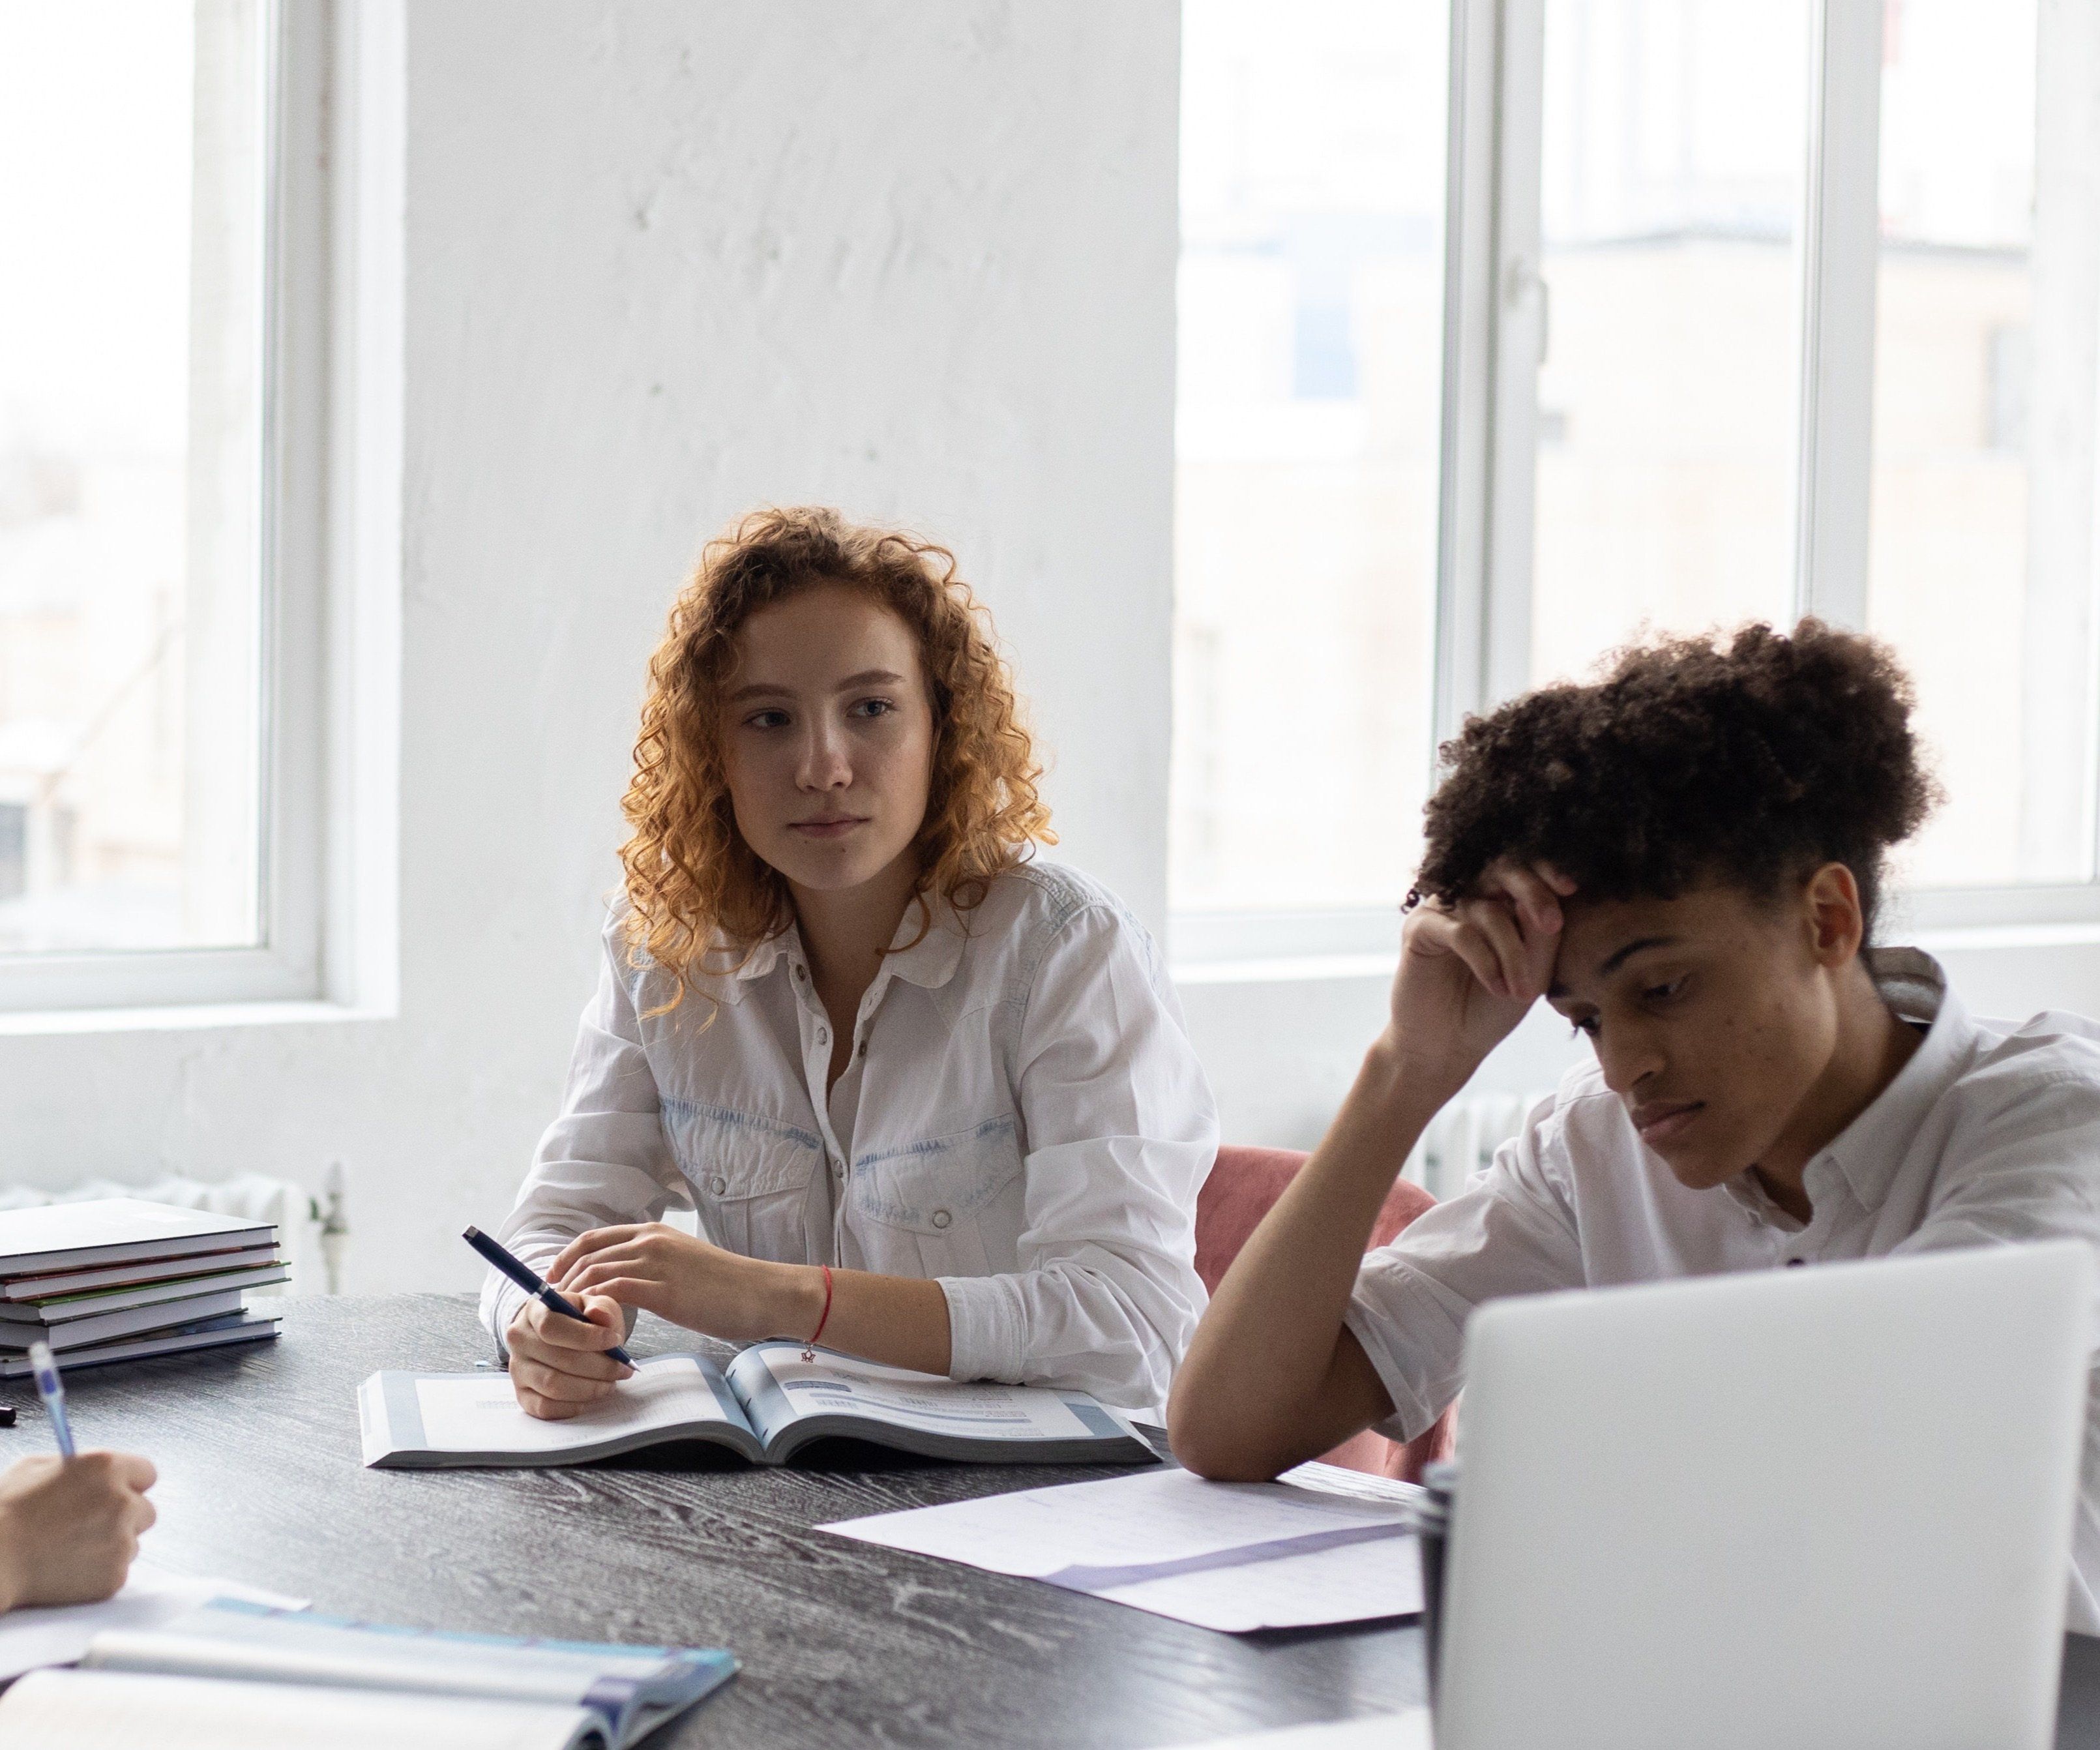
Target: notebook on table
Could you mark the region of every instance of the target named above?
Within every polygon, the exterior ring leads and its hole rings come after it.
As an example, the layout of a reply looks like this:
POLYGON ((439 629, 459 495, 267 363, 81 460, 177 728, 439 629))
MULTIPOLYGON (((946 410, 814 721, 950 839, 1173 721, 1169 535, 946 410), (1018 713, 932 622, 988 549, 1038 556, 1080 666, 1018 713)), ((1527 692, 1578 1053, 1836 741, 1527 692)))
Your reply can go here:
POLYGON ((510 1378, 500 1372, 460 1374, 382 1372, 367 1378, 358 1395, 364 1461, 368 1466, 408 1468, 494 1466, 551 1466, 590 1461, 662 1444, 695 1440, 721 1446, 755 1464, 780 1465, 814 1440, 845 1436, 926 1457, 986 1462, 1149 1462, 1154 1453, 1118 1414, 1079 1391, 990 1383, 964 1383, 818 1351, 806 1362, 801 1343, 770 1341, 743 1349, 725 1369, 704 1355, 682 1352, 645 1359, 612 1395, 565 1421, 540 1421, 518 1407, 510 1378))
POLYGON ((275 1244, 275 1224, 130 1198, 112 1198, 38 1206, 0 1212, 0 1279, 173 1258, 275 1244))
POLYGON ((720 1686, 738 1668, 727 1651, 595 1644, 413 1631, 218 1598, 152 1630, 107 1632, 95 1638, 77 1668, 33 1672, 0 1695, 0 1742, 16 1750, 623 1750, 720 1686))
MULTIPOLYGON (((67 1349, 60 1358, 67 1374, 108 1363, 155 1358, 198 1350, 219 1348, 274 1339, 280 1331, 278 1318, 238 1310, 202 1320, 67 1349)), ((0 1379, 32 1378, 33 1370, 26 1352, 0 1350, 0 1379)))
POLYGON ((0 1332, 11 1332, 18 1327, 35 1334, 39 1327, 59 1328, 99 1314, 183 1301, 200 1295, 264 1286, 288 1280, 289 1269, 271 1249, 263 1249, 263 1262, 243 1266, 205 1269, 193 1267, 226 1254, 195 1259, 185 1272, 143 1281, 64 1290, 36 1287, 41 1278, 20 1279, 0 1289, 0 1332))

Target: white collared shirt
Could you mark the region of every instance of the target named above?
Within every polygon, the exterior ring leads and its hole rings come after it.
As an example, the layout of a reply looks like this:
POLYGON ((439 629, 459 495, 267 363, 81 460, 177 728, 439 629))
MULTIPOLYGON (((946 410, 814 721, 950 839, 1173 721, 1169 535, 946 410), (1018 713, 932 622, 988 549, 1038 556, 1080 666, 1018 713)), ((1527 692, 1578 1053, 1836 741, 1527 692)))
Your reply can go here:
MULTIPOLYGON (((699 981, 717 1008, 691 993, 675 1012, 651 1017, 671 993, 667 975, 628 964, 620 905, 607 920, 599 988, 585 1012, 561 1113, 548 1130, 501 1238, 542 1271, 572 1237, 595 1227, 658 1219, 672 1204, 695 1206, 708 1238, 745 1256, 938 1280, 948 1302, 954 1378, 1073 1386, 1130 1410, 1158 1407, 1207 1300, 1193 1266, 1195 1200, 1216 1152, 1215 1109, 1157 950, 1146 931, 1101 886, 1064 867, 1030 863, 997 877, 980 906, 962 915, 937 903, 924 938, 915 905, 854 1018, 850 1066, 827 1095, 832 1030, 795 929, 761 946, 738 974, 699 981)), ((483 1315, 500 1341, 523 1294, 492 1272, 483 1296, 483 1315)))
MULTIPOLYGON (((1389 1246, 1366 1255, 1346 1318, 1396 1406, 1383 1430, 1404 1440, 1427 1428, 1459 1390, 1463 1324, 1473 1307, 1498 1296, 2064 1236, 2100 1245, 2100 1025, 2052 1012, 2022 1024, 1972 1019, 1930 957, 1911 949, 1878 951, 1870 962, 1884 998, 1899 1016, 1929 1025, 1923 1041, 1893 1081, 1804 1170, 1812 1219, 1805 1226, 1779 1209, 1747 1174, 1708 1192, 1685 1188, 1640 1139, 1594 1064, 1573 1071, 1464 1192, 1425 1213, 1389 1246)), ((2085 1439, 2068 1626, 2089 1634, 2100 1630, 2100 1354, 2098 1351, 2085 1439)))

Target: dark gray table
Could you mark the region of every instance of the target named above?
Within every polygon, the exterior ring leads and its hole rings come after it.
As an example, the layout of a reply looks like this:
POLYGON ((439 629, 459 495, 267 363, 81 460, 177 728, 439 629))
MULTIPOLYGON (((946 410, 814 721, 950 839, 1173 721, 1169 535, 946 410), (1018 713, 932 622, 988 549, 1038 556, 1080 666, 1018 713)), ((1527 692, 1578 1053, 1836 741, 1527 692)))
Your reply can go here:
MULTIPOLYGON (((317 1609, 407 1624, 518 1634, 731 1647, 744 1669, 726 1689, 650 1741, 651 1750, 700 1745, 1159 1746, 1267 1726, 1394 1711, 1423 1699, 1420 1636, 1412 1623, 1233 1638, 1038 1584, 823 1535, 811 1527, 833 1519, 1111 1473, 1100 1468, 939 1466, 861 1452, 850 1468, 743 1470, 684 1448, 674 1458, 567 1470, 381 1473, 360 1467, 354 1389, 375 1368, 465 1369, 488 1351, 464 1297, 290 1300, 283 1337, 273 1346, 82 1372, 68 1386, 82 1442, 145 1452, 162 1473, 148 1555, 183 1571, 240 1579, 311 1598, 317 1609)), ((2067 1652, 2063 1745, 2100 1745, 2100 1642, 2074 1639, 2067 1652)), ((9 1382, 0 1399, 24 1407, 18 1428, 0 1431, 0 1465, 49 1444, 32 1389, 9 1382)), ((692 1339, 646 1320, 635 1346, 651 1353, 692 1339)))
MULTIPOLYGON (((67 1388, 80 1441, 144 1452, 161 1471, 148 1556, 183 1571, 240 1579, 310 1598, 316 1609, 405 1624, 517 1634, 730 1647, 744 1667, 734 1682, 650 1742, 651 1750, 680 1745, 1160 1746, 1259 1727, 1395 1710, 1423 1697, 1418 1635, 1411 1624, 1254 1638, 1229 1637, 1041 1585, 817 1533, 811 1527, 839 1519, 1112 1473, 1108 1468, 942 1466, 862 1450, 850 1469, 748 1470, 687 1447, 673 1460, 549 1470, 375 1471, 360 1466, 355 1389, 374 1369, 465 1369, 491 1351, 463 1297, 289 1300, 280 1339, 245 1350, 82 1371, 67 1388)), ((0 1431, 0 1464, 49 1446, 48 1428, 27 1382, 6 1382, 0 1400, 24 1406, 16 1430, 0 1431)), ((646 1320, 635 1344, 645 1352, 692 1345, 690 1335, 646 1320)))

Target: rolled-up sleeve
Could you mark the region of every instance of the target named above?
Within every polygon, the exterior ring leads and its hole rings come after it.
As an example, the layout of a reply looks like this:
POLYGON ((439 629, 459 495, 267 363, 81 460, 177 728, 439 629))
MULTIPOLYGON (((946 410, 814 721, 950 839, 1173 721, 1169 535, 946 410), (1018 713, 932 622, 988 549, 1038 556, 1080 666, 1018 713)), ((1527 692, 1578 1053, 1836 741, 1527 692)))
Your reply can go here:
POLYGON ((1493 1298, 1582 1286, 1585 1275, 1574 1213, 1554 1165, 1564 1146, 1561 1116, 1551 1099, 1535 1108, 1518 1135, 1502 1145, 1489 1166, 1466 1191, 1423 1212, 1389 1245, 1365 1255, 1343 1321, 1365 1352, 1395 1408, 1377 1430, 1402 1442, 1424 1432, 1458 1394, 1462 1382, 1464 1325, 1474 1308, 1493 1298))
MULTIPOLYGON (((598 986, 583 1013, 560 1112, 544 1135, 518 1198, 498 1236, 518 1257, 542 1272, 578 1234, 606 1225, 657 1220, 673 1204, 690 1201, 661 1128, 657 1082, 643 1052, 633 1000, 622 973, 623 942, 617 927, 607 928, 598 986)), ((501 1348, 505 1331, 525 1298, 523 1290, 492 1270, 483 1282, 480 1314, 501 1348)))
POLYGON ((1019 1029, 1015 1084, 1025 1132, 1025 1226, 1018 1241, 1018 1270, 994 1276, 938 1278, 950 1307, 952 1377, 1071 1386, 1127 1410, 1159 1407, 1207 1300, 1194 1267, 1196 1198, 1216 1154, 1215 1107, 1156 950, 1143 929, 1109 904, 1086 905, 1052 933, 1030 976, 1019 1029))

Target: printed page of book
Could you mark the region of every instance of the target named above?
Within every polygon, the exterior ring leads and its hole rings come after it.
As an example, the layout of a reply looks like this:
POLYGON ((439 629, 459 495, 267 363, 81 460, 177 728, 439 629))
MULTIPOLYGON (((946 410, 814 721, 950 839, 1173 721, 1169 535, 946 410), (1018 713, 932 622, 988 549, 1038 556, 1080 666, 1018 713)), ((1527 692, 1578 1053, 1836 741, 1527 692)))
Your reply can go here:
POLYGON ((1406 1501, 1330 1490, 1304 1479, 1263 1483, 1217 1483, 1178 1469, 1028 1490, 823 1526, 835 1534, 1041 1580, 1201 1625, 1235 1633, 1416 1614, 1423 1607, 1419 1560, 1406 1501))
POLYGON ((15 1750, 600 1750, 606 1741, 595 1717, 581 1708, 117 1672, 53 1670, 33 1673, 0 1695, 0 1742, 15 1750))
POLYGON ((134 1563, 125 1585, 113 1597, 99 1602, 73 1606, 23 1607, 0 1615, 0 1683, 38 1667, 73 1663, 82 1656, 96 1635, 110 1629, 152 1629, 217 1597, 236 1597, 285 1609, 303 1609, 305 1602, 229 1580, 192 1578, 160 1568, 144 1558, 134 1563))
POLYGON ((961 1439, 1064 1441, 1127 1438, 1129 1430, 1085 1395, 992 1382, 965 1383, 817 1350, 814 1360, 805 1362, 801 1343, 775 1342, 755 1344, 739 1353, 726 1373, 768 1448, 791 1424, 809 1417, 849 1416, 884 1426, 961 1439))
POLYGON ((712 1362, 689 1353, 643 1359, 632 1378, 620 1383, 613 1394, 565 1420, 534 1418, 518 1406, 509 1374, 494 1370, 457 1374, 377 1373, 367 1378, 359 1395, 367 1465, 388 1453, 558 1455, 589 1448, 610 1440, 710 1423, 750 1432, 743 1412, 712 1362))
POLYGON ((595 1643, 408 1629, 220 1598, 200 1606, 154 1630, 108 1632, 97 1637, 81 1663, 85 1668, 191 1677, 461 1697, 586 1709, 599 1717, 609 1740, 623 1745, 712 1692, 735 1673, 736 1662, 726 1649, 595 1643))

